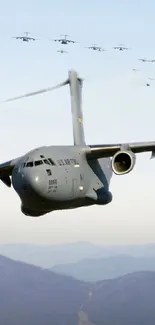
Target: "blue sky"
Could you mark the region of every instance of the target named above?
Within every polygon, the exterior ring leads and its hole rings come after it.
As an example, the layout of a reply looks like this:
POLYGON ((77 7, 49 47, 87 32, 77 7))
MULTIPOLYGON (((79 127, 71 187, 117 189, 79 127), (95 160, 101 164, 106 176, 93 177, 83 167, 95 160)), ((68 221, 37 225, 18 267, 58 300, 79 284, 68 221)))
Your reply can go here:
MULTIPOLYGON (((32 1, 4 1, 1 7, 1 16, 0 25, 1 35, 0 90, 0 100, 38 89, 54 85, 66 79, 69 69, 75 69, 85 79, 83 89, 83 110, 86 140, 87 144, 118 142, 155 140, 155 81, 152 81, 152 87, 145 87, 145 83, 148 77, 155 77, 155 65, 138 61, 138 58, 145 57, 149 59, 155 59, 154 31, 155 27, 155 2, 151 1, 95 1, 90 2, 78 1, 32 1), (48 40, 52 38, 56 38, 65 33, 80 43, 64 47, 70 52, 63 56, 56 51, 63 47, 48 40), (41 39, 35 42, 26 43, 13 39, 13 36, 21 35, 28 30, 32 36, 41 39), (104 47, 108 51, 99 53, 89 51, 85 47, 94 43, 104 47), (131 49, 127 52, 115 52, 112 47, 122 42, 131 49), (133 68, 141 70, 135 74, 133 68)), ((38 219, 32 219, 23 215, 20 211, 20 201, 15 192, 0 184, 1 209, 0 218, 0 242, 18 242, 51 243, 81 240, 106 243, 124 243, 147 242, 155 241, 155 206, 154 202, 155 160, 149 161, 150 154, 142 154, 137 157, 137 165, 131 174, 122 177, 114 176, 110 185, 114 196, 113 202, 105 207, 95 207, 68 211, 56 212, 38 219)), ((72 128, 70 106, 69 89, 65 87, 51 93, 1 105, 0 131, 1 162, 17 157, 36 147, 43 145, 61 144, 66 145, 72 143, 72 128)))

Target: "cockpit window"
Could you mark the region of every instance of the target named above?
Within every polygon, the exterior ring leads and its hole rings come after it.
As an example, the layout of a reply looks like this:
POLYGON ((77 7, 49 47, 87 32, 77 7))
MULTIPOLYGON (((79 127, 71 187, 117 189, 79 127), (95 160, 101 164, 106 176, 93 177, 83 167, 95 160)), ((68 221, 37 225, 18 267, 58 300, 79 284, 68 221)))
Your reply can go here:
POLYGON ((39 161, 35 161, 35 166, 37 166, 43 164, 43 161, 41 160, 37 160, 39 161))
POLYGON ((26 165, 26 167, 33 167, 33 162, 28 162, 26 165))
POLYGON ((48 176, 52 175, 52 173, 50 169, 46 169, 46 171, 48 175, 48 176))
POLYGON ((50 162, 46 159, 45 159, 42 161, 46 164, 50 165, 50 162))
POLYGON ((22 168, 26 167, 30 167, 42 165, 43 163, 47 165, 55 165, 55 164, 51 158, 45 159, 45 156, 43 160, 39 160, 35 161, 34 162, 30 161, 26 163, 22 163, 21 166, 22 168))
POLYGON ((50 157, 49 159, 48 157, 49 162, 50 160, 51 165, 55 165, 55 164, 50 157))

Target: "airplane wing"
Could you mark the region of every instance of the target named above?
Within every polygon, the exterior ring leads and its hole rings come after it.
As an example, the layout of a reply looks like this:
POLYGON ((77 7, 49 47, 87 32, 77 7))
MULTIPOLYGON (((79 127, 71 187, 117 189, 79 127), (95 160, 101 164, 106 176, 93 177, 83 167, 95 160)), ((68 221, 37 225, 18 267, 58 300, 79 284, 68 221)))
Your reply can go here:
POLYGON ((18 159, 13 159, 6 162, 0 164, 0 179, 3 183, 9 187, 11 187, 11 182, 10 177, 12 174, 13 169, 17 162, 20 158, 16 158, 18 159))
POLYGON ((68 40, 66 39, 67 42, 72 43, 76 43, 76 41, 68 40))
POLYGON ((152 152, 152 154, 151 158, 154 158, 155 156, 155 141, 151 142, 144 142, 132 143, 114 144, 93 145, 91 145, 87 146, 89 147, 88 151, 86 154, 88 159, 97 159, 107 157, 112 157, 117 151, 122 150, 130 150, 134 153, 136 154, 139 153, 148 152, 152 152))

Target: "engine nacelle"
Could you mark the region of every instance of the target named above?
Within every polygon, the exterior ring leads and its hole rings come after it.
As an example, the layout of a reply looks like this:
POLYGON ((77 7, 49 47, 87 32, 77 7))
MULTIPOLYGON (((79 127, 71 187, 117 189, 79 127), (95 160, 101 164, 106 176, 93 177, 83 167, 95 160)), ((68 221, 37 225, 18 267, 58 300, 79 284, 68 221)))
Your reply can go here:
POLYGON ((134 168, 136 161, 136 156, 132 151, 120 150, 113 156, 112 161, 112 168, 113 172, 117 175, 122 175, 128 173, 134 168))

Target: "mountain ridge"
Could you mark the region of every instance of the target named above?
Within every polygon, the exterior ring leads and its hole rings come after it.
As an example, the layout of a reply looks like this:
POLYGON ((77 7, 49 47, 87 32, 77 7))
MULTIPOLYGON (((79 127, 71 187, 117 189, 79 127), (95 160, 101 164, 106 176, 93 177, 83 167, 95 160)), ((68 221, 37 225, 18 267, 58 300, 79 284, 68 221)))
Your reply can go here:
POLYGON ((155 244, 151 243, 138 245, 99 245, 87 242, 76 242, 64 244, 46 245, 26 244, 0 244, 0 254, 16 260, 22 261, 26 263, 30 263, 34 265, 46 268, 51 268, 56 265, 61 264, 65 264, 74 263, 83 259, 90 258, 96 259, 97 258, 102 258, 122 254, 132 255, 134 257, 155 256, 155 244))
POLYGON ((51 270, 59 274, 68 275, 73 277, 82 281, 86 281, 94 282, 103 280, 108 279, 112 279, 129 273, 143 271, 155 271, 155 257, 135 257, 127 255, 116 255, 118 256, 113 256, 100 259, 86 259, 79 261, 75 263, 66 264, 62 264, 54 266, 51 270))
POLYGON ((116 325, 116 323, 120 325, 137 325, 137 323, 145 325, 153 325, 155 321, 155 310, 154 306, 155 294, 155 272, 140 272, 129 274, 126 276, 111 280, 107 280, 94 283, 82 282, 71 277, 55 274, 54 272, 21 262, 15 261, 0 255, 0 323, 4 325, 35 325, 52 325, 101 325, 105 324, 116 325))

